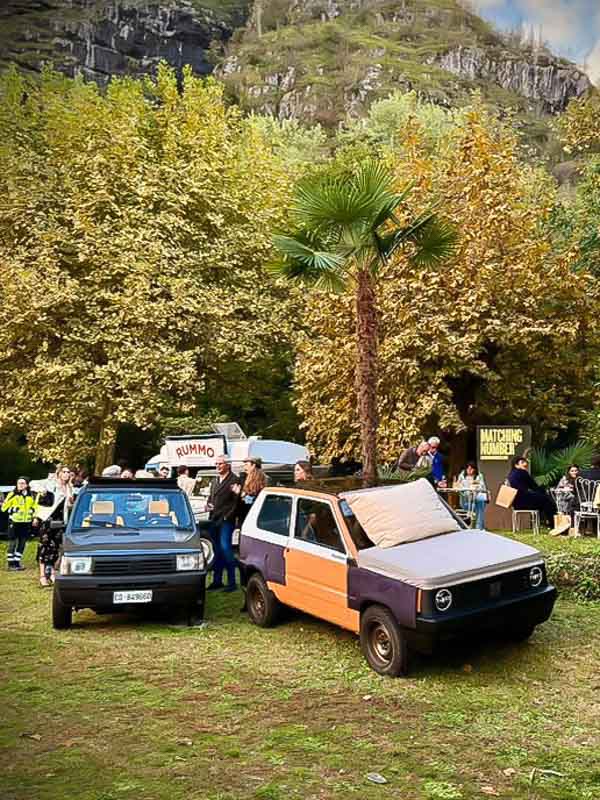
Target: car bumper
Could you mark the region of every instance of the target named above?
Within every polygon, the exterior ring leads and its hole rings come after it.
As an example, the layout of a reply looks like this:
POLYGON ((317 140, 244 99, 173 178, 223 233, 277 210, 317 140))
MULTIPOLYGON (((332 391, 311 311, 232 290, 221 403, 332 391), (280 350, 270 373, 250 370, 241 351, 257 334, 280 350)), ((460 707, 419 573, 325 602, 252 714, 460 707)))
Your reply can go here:
POLYGON ((139 608, 150 605, 173 606, 188 606, 194 603, 200 603, 204 597, 206 576, 205 572, 184 572, 160 575, 144 576, 64 576, 56 575, 55 590, 62 602, 75 608, 87 608, 119 611, 134 607, 139 608), (133 604, 113 604, 114 591, 152 590, 152 599, 151 603, 133 604))
POLYGON ((547 586, 542 590, 519 597, 505 600, 486 607, 452 612, 447 615, 432 617, 417 617, 415 630, 407 632, 414 648, 426 652, 431 652, 439 643, 456 638, 463 638, 475 634, 498 631, 509 631, 541 624, 550 617, 558 593, 554 586, 547 586))

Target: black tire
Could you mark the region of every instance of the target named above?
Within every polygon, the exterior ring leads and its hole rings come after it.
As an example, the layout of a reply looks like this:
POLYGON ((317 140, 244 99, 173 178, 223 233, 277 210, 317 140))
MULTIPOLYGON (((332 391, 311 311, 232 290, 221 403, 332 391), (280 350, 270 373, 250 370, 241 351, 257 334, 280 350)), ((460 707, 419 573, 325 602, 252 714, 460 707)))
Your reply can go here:
POLYGON ((52 615, 52 623, 54 628, 58 630, 71 628, 72 622, 72 607, 63 603, 60 598, 55 584, 53 592, 52 615))
POLYGON ((271 627, 276 623, 280 615, 281 609, 281 605, 275 596, 268 588, 265 581, 260 573, 254 572, 249 579, 246 588, 246 610, 251 621, 255 624, 261 627, 271 627))
POLYGON ((396 677, 408 674, 408 649, 406 640, 391 612, 383 606, 373 605, 366 609, 361 616, 360 637, 361 649, 370 667, 378 674, 391 677, 396 677))

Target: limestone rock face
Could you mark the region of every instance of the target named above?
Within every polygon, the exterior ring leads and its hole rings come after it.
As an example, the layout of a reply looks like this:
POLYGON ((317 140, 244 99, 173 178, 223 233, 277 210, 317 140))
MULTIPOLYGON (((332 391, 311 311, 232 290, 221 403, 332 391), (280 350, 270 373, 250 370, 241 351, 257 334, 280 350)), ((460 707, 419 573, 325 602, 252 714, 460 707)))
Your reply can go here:
POLYGON ((591 81, 574 65, 552 57, 547 52, 531 53, 531 59, 515 58, 514 54, 506 52, 497 56, 492 55, 481 48, 474 47, 468 48, 458 47, 443 54, 431 61, 447 71, 470 80, 483 80, 492 81, 504 88, 532 100, 541 102, 545 110, 552 113, 564 110, 572 98, 581 96, 585 92, 591 89, 591 81))
POLYGON ((244 3, 240 3, 239 13, 223 13, 194 0, 49 0, 9 0, 0 12, 0 26, 8 26, 0 36, 0 60, 12 60, 27 68, 38 70, 47 60, 70 76, 81 74, 101 84, 107 83, 111 75, 139 75, 153 72, 162 59, 179 70, 188 63, 197 74, 206 74, 212 71, 212 65, 207 52, 212 42, 222 43, 229 39, 235 27, 245 21, 244 3))

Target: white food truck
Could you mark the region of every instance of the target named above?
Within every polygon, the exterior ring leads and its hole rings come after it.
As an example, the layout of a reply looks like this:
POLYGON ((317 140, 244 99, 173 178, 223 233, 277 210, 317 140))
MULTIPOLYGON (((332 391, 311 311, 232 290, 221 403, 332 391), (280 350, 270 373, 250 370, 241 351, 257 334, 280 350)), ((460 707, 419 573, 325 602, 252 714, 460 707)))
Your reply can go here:
POLYGON ((214 423, 212 433, 173 436, 167 437, 161 451, 146 464, 147 470, 158 470, 162 467, 166 466, 173 471, 178 467, 184 465, 190 468, 190 473, 197 478, 196 486, 190 500, 196 519, 201 520, 207 518, 206 505, 210 481, 215 474, 215 461, 218 456, 227 455, 231 460, 232 470, 238 474, 243 471, 244 461, 249 458, 259 458, 262 462, 262 468, 274 482, 281 480, 291 480, 293 476, 293 465, 300 460, 309 460, 309 452, 305 446, 286 441, 262 439, 258 436, 247 437, 237 423, 214 423))

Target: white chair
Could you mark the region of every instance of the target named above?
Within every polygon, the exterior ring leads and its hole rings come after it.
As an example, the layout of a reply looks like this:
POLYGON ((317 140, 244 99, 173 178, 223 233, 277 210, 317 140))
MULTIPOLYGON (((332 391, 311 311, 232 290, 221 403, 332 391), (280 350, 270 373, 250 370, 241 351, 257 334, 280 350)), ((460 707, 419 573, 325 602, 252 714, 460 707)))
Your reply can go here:
POLYGON ((584 478, 577 478, 576 483, 576 488, 579 504, 579 510, 575 511, 574 520, 575 535, 579 537, 580 521, 590 519, 596 522, 597 537, 600 538, 600 509, 597 496, 600 481, 595 481, 584 478))
POLYGON ((530 529, 535 534, 540 534, 540 522, 539 511, 535 510, 515 510, 513 507, 512 512, 512 531, 514 535, 520 530, 525 530, 530 529), (529 528, 522 528, 519 521, 526 516, 529 516, 529 528))

